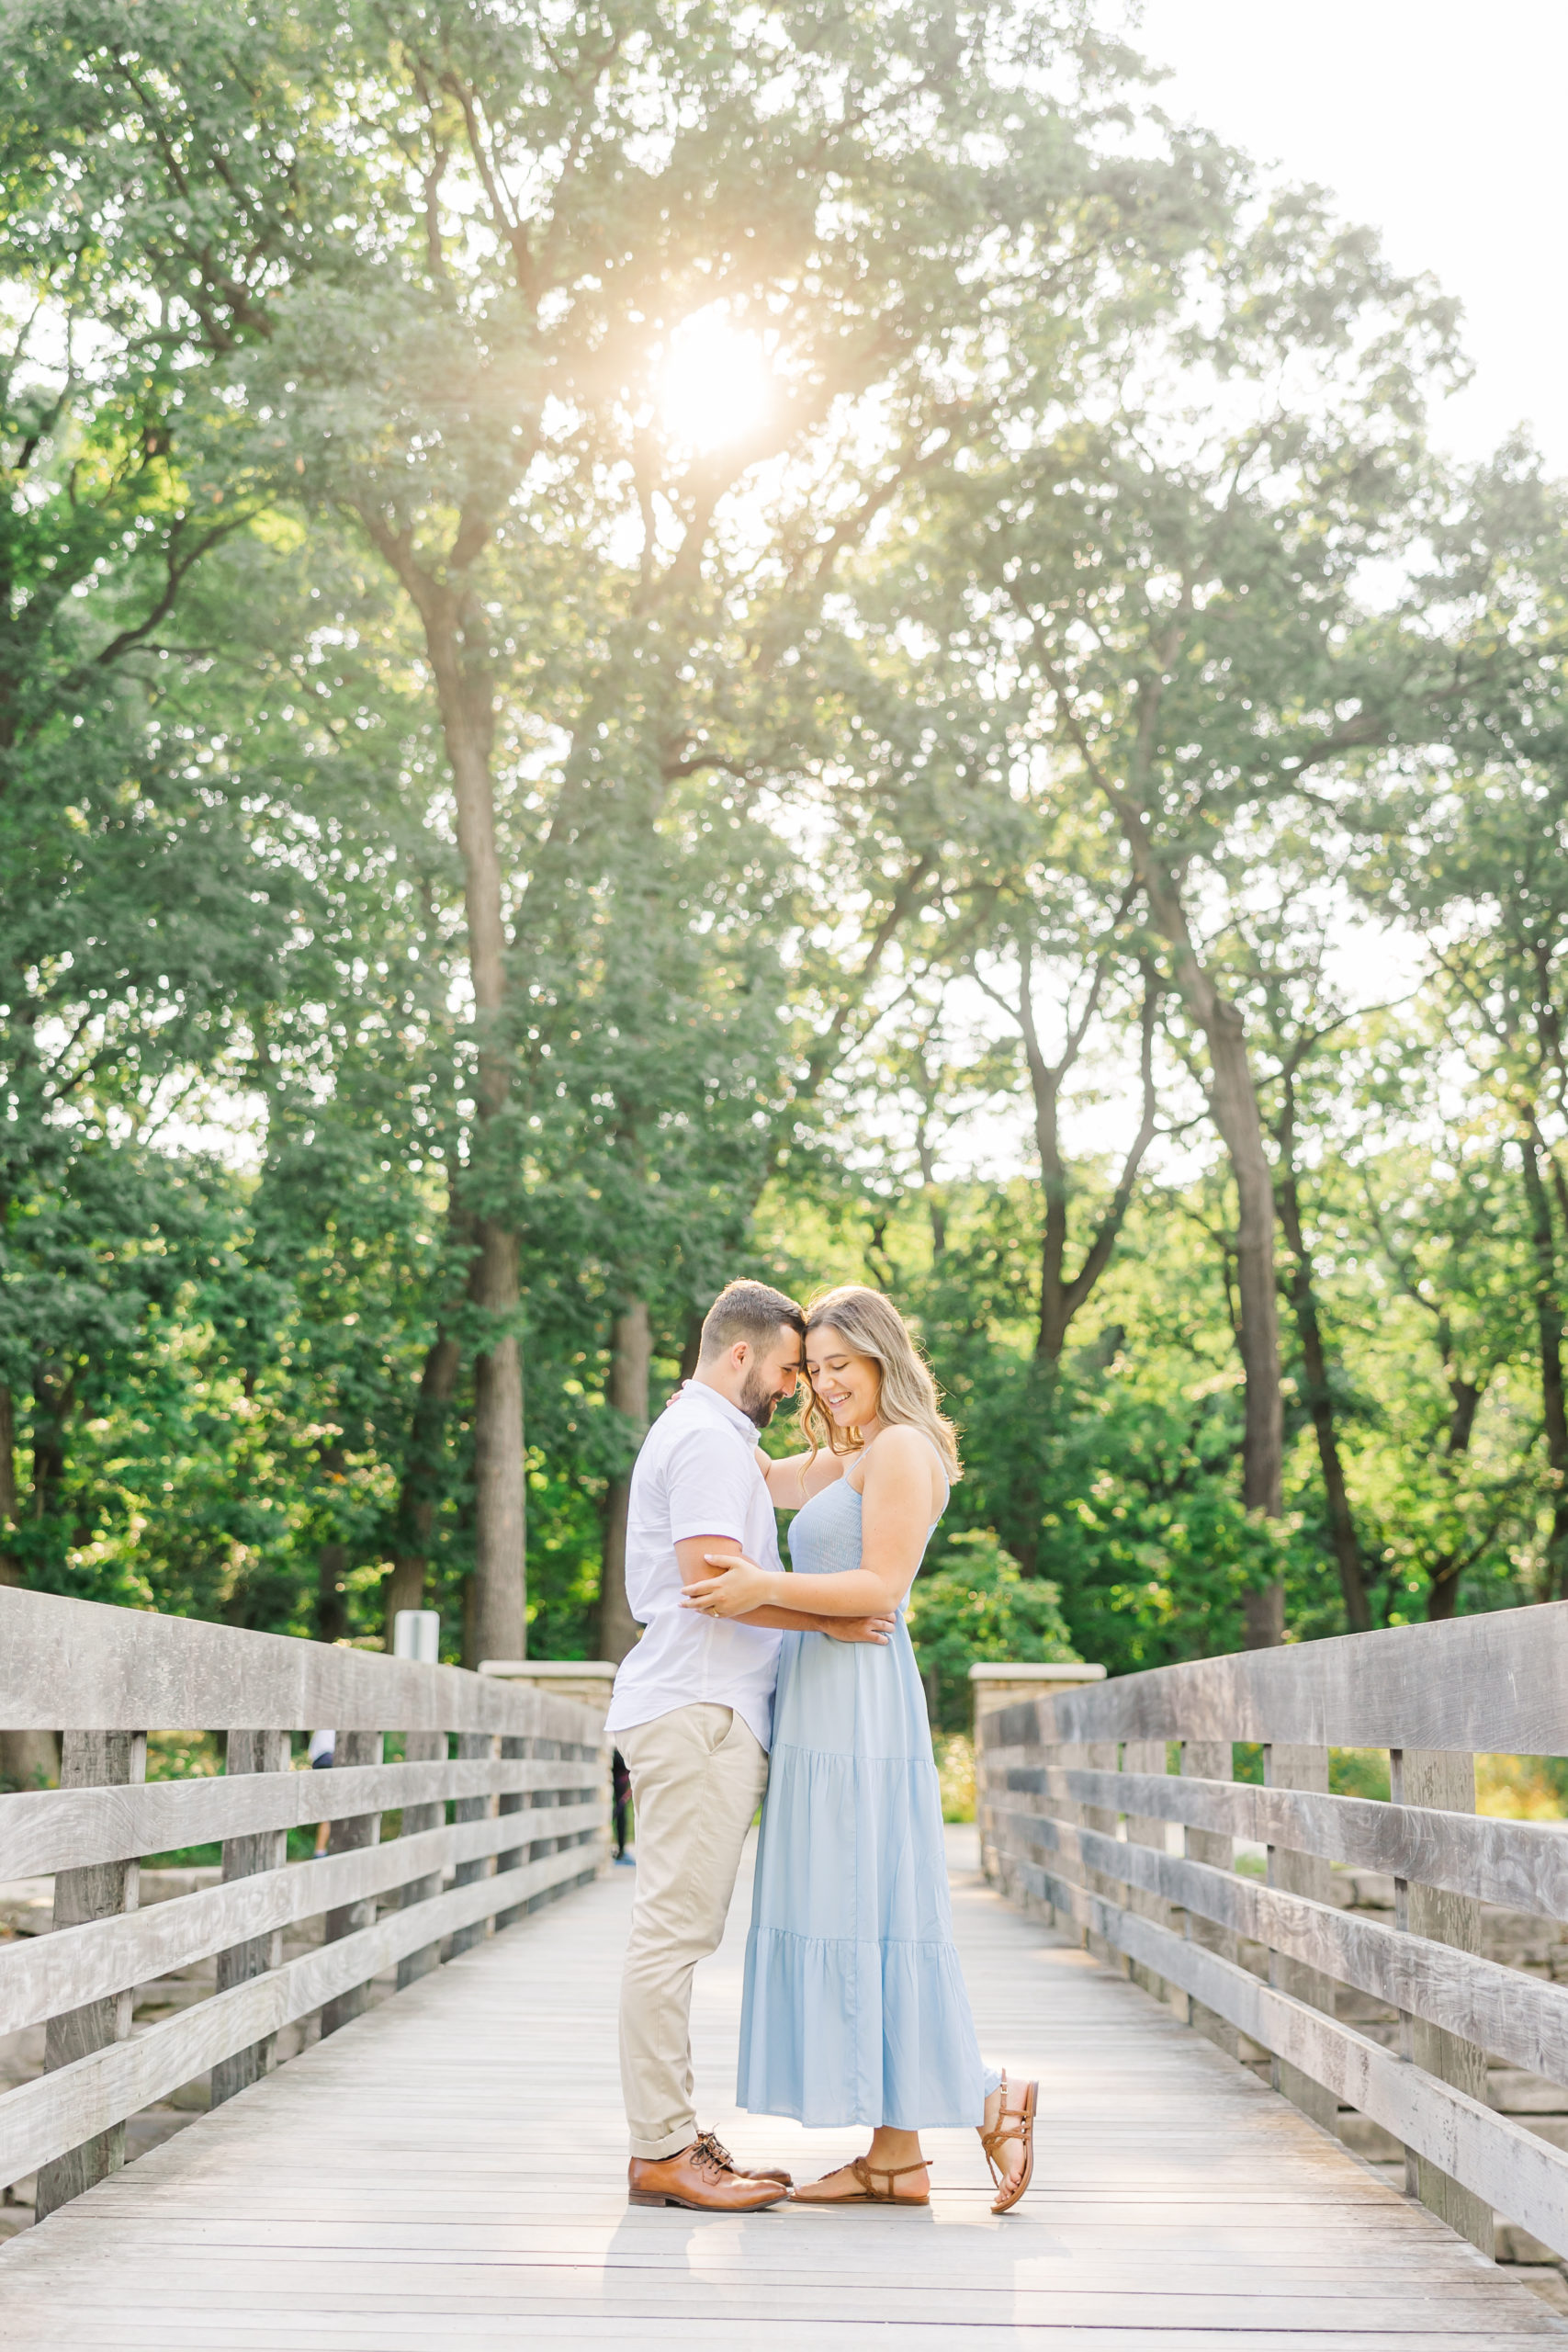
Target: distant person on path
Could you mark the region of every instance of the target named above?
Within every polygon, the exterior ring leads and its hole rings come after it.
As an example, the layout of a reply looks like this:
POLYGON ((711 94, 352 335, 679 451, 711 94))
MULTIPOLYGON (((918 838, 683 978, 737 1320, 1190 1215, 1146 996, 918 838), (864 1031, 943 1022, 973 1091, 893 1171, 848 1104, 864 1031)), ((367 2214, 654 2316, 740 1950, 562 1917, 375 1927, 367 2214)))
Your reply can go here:
POLYGON ((907 1627, 907 1597, 960 1470, 954 1430, 941 1412, 935 1383, 896 1307, 877 1292, 853 1285, 830 1292, 807 1312, 801 1419, 808 1451, 763 1466, 773 1502, 796 1512, 788 1533, 795 1575, 783 1574, 773 1542, 710 1555, 711 1576, 690 1579, 682 1613, 752 1623, 810 1584, 812 1600, 827 1620, 896 1617, 890 1644, 849 1650, 804 1632, 784 1634, 774 1707, 773 1764, 757 1859, 740 2039, 738 2103, 750 2111, 789 2116, 811 2126, 863 2124, 873 2133, 866 2154, 794 2194, 796 2202, 840 2206, 930 2202, 920 2129, 974 2124, 998 2187, 992 2211, 1004 2213, 1021 2199, 1032 2177, 1035 2083, 1010 2091, 1006 2075, 983 2068, 952 1928, 940 1793, 923 1687, 907 1627))
MULTIPOLYGON (((335 1756, 335 1729, 326 1728, 310 1731, 308 1743, 308 1757, 310 1769, 316 1770, 333 1769, 335 1756)), ((332 1823, 324 1819, 318 1823, 314 1851, 319 1858, 328 1850, 332 1823)))
POLYGON ((723 1291, 705 1319, 697 1372, 672 1400, 645 1439, 631 1479, 626 1553, 626 1594, 633 1616, 647 1629, 618 1671, 605 1729, 628 1766, 637 1820, 637 1888, 622 1994, 620 2037, 623 2089, 630 2131, 629 2198, 635 2203, 744 2212, 779 2202, 790 2188, 787 2172, 741 2173, 695 2119, 689 2023, 693 1970, 721 1941, 746 1835, 766 1787, 780 1632, 830 1634, 835 1644, 883 1645, 892 1626, 887 1612, 805 1613, 776 1602, 744 1613, 693 1612, 681 1605, 687 1588, 711 1577, 710 1555, 739 1551, 778 1567, 773 1505, 754 1439, 798 1381, 805 1319, 796 1303, 761 1283, 737 1282, 723 1291))

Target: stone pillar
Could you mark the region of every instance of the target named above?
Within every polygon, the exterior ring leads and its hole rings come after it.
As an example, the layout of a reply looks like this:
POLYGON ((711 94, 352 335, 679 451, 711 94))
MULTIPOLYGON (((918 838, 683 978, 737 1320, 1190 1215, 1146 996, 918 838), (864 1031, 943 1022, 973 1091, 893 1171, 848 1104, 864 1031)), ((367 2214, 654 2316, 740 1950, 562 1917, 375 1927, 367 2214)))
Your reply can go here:
POLYGON ((1106 1668, 1096 1663, 1021 1663, 976 1664, 968 1669, 972 1698, 972 1726, 976 1772, 976 1813, 983 1872, 990 1883, 1000 1884, 1000 1873, 994 1839, 987 1836, 987 1811, 992 1796, 1005 1793, 1005 1772, 998 1774, 994 1790, 980 1730, 987 1715, 1026 1699, 1038 1699, 1105 1679, 1106 1668))

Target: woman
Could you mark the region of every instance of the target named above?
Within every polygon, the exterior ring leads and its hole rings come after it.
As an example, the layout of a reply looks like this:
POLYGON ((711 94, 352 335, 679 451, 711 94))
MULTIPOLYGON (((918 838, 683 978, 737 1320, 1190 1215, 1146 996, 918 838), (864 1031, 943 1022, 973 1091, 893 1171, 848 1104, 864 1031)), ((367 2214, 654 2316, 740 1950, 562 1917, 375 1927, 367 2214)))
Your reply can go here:
MULTIPOLYGON (((741 2107, 819 2125, 859 2122, 874 2128, 868 2154, 795 2194, 797 2203, 929 2203, 929 2180, 919 2129, 976 2124, 998 2186, 997 2212, 1017 2204, 1032 2177, 1035 2084, 1010 2098, 1005 2076, 983 2070, 952 1931, 939 1792, 925 1701, 904 1613, 908 1591, 959 1466, 952 1426, 941 1414, 933 1380, 897 1310, 880 1294, 852 1285, 831 1292, 808 1309, 801 1419, 809 1451, 777 1463, 757 1454, 777 1506, 796 1511, 788 1537, 795 1575, 812 1577, 812 1611, 835 1617, 897 1613, 889 1645, 848 1646, 815 1634, 784 1634, 747 1961, 738 2097, 741 2107)), ((685 1604, 728 1618, 797 1602, 798 1584, 736 1555, 712 1554, 717 1575, 693 1587, 685 1604)))

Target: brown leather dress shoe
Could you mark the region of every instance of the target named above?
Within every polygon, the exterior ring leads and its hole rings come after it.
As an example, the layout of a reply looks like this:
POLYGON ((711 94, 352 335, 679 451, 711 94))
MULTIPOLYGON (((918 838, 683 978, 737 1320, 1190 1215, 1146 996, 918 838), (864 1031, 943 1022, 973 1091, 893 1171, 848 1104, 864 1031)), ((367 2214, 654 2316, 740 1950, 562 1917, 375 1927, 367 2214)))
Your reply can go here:
POLYGON ((660 2207, 673 2206, 703 2211, 746 2212, 760 2211, 787 2197, 787 2185, 773 2176, 757 2177, 734 2171, 711 2136, 705 2134, 675 2155, 660 2160, 632 2159, 628 2165, 628 2202, 633 2205, 660 2207))
POLYGON ((759 2180, 773 2180, 786 2188, 793 2186, 793 2176, 785 2169, 779 2166, 747 2168, 737 2166, 728 2150, 717 2143, 716 2135, 708 2132, 699 2133, 699 2143, 705 2144, 710 2152, 728 2170, 737 2173, 739 2177, 759 2180))

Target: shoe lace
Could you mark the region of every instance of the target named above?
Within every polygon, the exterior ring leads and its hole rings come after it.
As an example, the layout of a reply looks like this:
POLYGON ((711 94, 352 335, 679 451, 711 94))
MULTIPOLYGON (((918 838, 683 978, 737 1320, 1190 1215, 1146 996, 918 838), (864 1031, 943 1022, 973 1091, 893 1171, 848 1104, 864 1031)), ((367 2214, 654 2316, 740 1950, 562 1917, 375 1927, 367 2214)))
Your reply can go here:
POLYGON ((718 2173, 728 2173, 734 2170, 731 2156, 712 2132, 700 2132, 693 2147, 694 2161, 718 2173))

